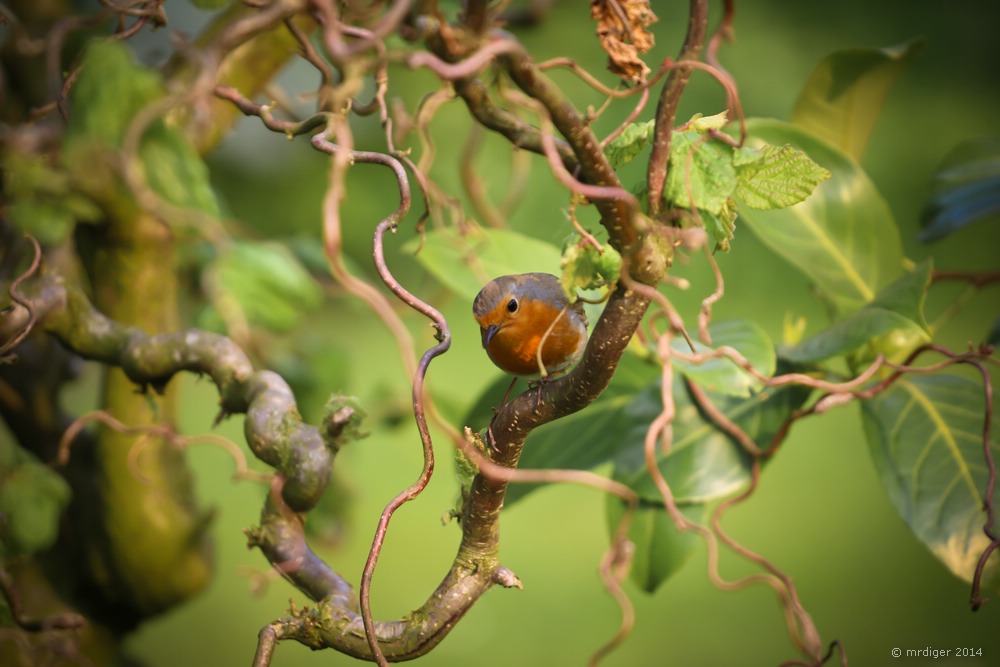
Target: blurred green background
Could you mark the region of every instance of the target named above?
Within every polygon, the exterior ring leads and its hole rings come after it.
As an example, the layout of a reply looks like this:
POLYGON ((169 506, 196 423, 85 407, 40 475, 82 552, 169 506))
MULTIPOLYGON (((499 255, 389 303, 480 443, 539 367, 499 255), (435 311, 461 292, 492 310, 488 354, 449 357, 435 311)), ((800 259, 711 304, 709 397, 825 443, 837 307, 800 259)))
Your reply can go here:
MULTIPOLYGON (((983 649, 981 659, 899 659, 906 664, 1000 664, 1000 608, 990 604, 974 615, 968 608, 969 587, 941 567, 897 517, 871 466, 855 405, 797 425, 752 500, 729 514, 725 526, 737 538, 791 575, 825 642, 840 640, 855 665, 889 664, 893 648, 983 649)), ((776 1, 737 4, 736 43, 722 47, 721 60, 736 78, 747 115, 787 119, 799 89, 818 59, 834 50, 854 46, 886 47, 923 35, 929 41, 893 89, 863 163, 891 205, 911 259, 934 255, 939 269, 1000 269, 1000 236, 996 227, 974 226, 930 247, 914 240, 930 176, 949 149, 964 139, 996 133, 1000 94, 996 72, 1000 59, 1000 8, 996 2, 965 0, 950 3, 862 2, 811 3, 776 1)), ((502 559, 525 583, 525 590, 491 590, 423 663, 434 665, 580 664, 618 629, 619 612, 600 584, 596 571, 607 541, 602 494, 590 489, 562 486, 543 489, 510 508, 502 522, 502 559)), ((334 545, 317 545, 316 550, 351 581, 358 582, 380 510, 397 491, 417 478, 420 447, 407 404, 409 389, 394 343, 367 310, 330 285, 326 307, 290 338, 274 340, 268 360, 295 380, 306 416, 315 419, 327 393, 342 392, 358 396, 369 412, 368 438, 343 450, 335 464, 348 509, 334 545)), ((306 599, 279 578, 254 592, 268 566, 258 551, 248 551, 241 531, 256 522, 265 490, 254 483, 232 481, 233 463, 219 449, 190 448, 201 501, 216 508, 217 577, 209 590, 188 605, 142 627, 129 642, 130 653, 150 665, 249 665, 260 627, 306 599)), ((611 665, 775 664, 796 657, 772 591, 756 586, 737 593, 720 593, 707 581, 703 545, 679 574, 650 597, 627 584, 638 614, 633 634, 605 663, 611 665)), ((318 239, 328 162, 302 139, 290 142, 248 118, 209 161, 228 214, 258 237, 318 239)), ((372 606, 377 619, 393 619, 420 605, 445 573, 458 543, 458 528, 441 522, 456 495, 449 442, 437 435, 438 471, 425 494, 395 514, 375 578, 372 606)), ((419 202, 390 245, 389 262, 409 288, 444 311, 453 330, 453 350, 430 367, 429 386, 441 408, 456 421, 498 373, 482 352, 468 303, 451 296, 401 250, 422 207, 419 202)), ((798 275, 766 251, 738 222, 732 252, 718 259, 728 283, 715 317, 751 317, 779 340, 785 313, 803 314, 818 326, 824 312, 798 275)), ((385 169, 360 164, 351 169, 344 213, 346 246, 358 270, 374 280, 369 254, 373 225, 395 207, 394 183, 385 169)), ((599 74, 605 66, 585 2, 563 0, 540 27, 518 32, 537 60, 567 55, 599 74)), ((556 188, 542 160, 532 159, 530 186, 510 225, 556 244, 568 234, 566 192, 556 188)), ((467 138, 467 113, 460 101, 444 105, 432 125, 438 153, 432 175, 447 194, 461 193, 456 162, 467 138)), ((942 342, 956 349, 984 336, 997 314, 996 292, 981 294, 942 334, 942 342)), ((186 377, 182 430, 191 434, 209 431, 218 400, 210 383, 186 377)), ((694 323, 699 301, 715 287, 702 257, 677 263, 673 273, 691 280, 691 291, 669 295, 689 323, 694 323)), ((683 37, 688 3, 657 1, 657 46, 648 63, 675 53, 683 37)), ((492 197, 500 199, 509 185, 510 147, 490 136, 475 164, 492 197)), ((722 110, 723 93, 708 76, 695 75, 677 120, 722 110)), ((314 653, 292 642, 278 646, 274 666, 351 664, 354 660, 331 651, 314 653)), ((410 108, 435 82, 425 74, 392 69, 389 96, 403 96, 410 108)), ((356 124, 356 146, 377 150, 385 146, 376 119, 363 119, 356 124)), ((553 72, 581 107, 603 100, 566 72, 553 72)), ((312 89, 316 80, 306 68, 293 67, 281 80, 289 92, 312 89)), ((634 102, 615 103, 595 125, 600 134, 613 128, 634 102)), ((419 347, 433 344, 426 322, 406 315, 419 347)), ((943 286, 931 296, 931 318, 953 299, 957 291, 943 286)), ((78 405, 85 406, 95 390, 92 370, 76 388, 78 405)), ((721 571, 730 579, 750 572, 746 564, 724 556, 721 571)), ((216 430, 242 444, 241 420, 233 417, 216 430)), ((580 219, 593 224, 594 211, 584 210, 580 219)), ((642 178, 637 166, 625 178, 642 178)))

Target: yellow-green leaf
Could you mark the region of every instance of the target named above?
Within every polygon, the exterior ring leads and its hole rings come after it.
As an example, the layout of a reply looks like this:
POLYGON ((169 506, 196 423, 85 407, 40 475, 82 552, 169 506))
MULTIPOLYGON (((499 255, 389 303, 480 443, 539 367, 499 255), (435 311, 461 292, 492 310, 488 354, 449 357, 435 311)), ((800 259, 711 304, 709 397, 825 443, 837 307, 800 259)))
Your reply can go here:
POLYGON ((686 208, 698 208, 717 215, 721 213, 736 189, 737 181, 731 147, 698 130, 674 131, 672 138, 667 179, 664 197, 675 206, 686 208))
MULTIPOLYGON (((762 388, 760 382, 727 357, 710 357, 711 348, 695 341, 697 352, 708 357, 700 365, 674 357, 673 363, 682 373, 712 392, 734 396, 747 397, 762 388)), ((766 376, 772 375, 775 369, 776 357, 774 346, 769 336, 759 325, 748 320, 721 320, 713 323, 709 329, 713 347, 727 346, 736 349, 761 373, 766 376)), ((675 338, 671 346, 678 352, 690 354, 690 350, 683 339, 675 338)))
POLYGON ((648 143, 653 133, 655 121, 651 120, 647 122, 631 124, 617 137, 604 147, 604 153, 614 169, 626 164, 636 157, 648 143))
POLYGON ((567 295, 574 299, 578 290, 588 290, 609 287, 617 282, 621 266, 621 255, 609 244, 604 244, 600 250, 596 249, 589 243, 578 243, 579 236, 574 236, 564 250, 561 265, 562 272, 560 282, 567 295))
POLYGON ((81 73, 71 95, 71 112, 62 159, 63 165, 73 177, 75 186, 102 200, 113 200, 122 197, 122 191, 113 186, 121 181, 120 157, 139 160, 149 187, 166 201, 178 207, 195 209, 214 217, 219 215, 218 203, 210 183, 207 168, 185 132, 157 119, 144 128, 137 155, 120 156, 127 134, 141 111, 165 96, 162 80, 157 73, 136 63, 130 50, 119 42, 95 41, 86 47, 81 66, 81 73))
POLYGON ((897 46, 879 49, 871 48, 854 48, 837 51, 826 57, 816 66, 796 102, 792 114, 793 123, 812 133, 856 159, 861 158, 889 90, 908 62, 923 47, 924 39, 918 38, 897 46))
POLYGON ((305 316, 319 305, 322 299, 322 292, 319 286, 288 249, 276 243, 239 242, 229 246, 209 268, 209 275, 222 291, 222 298, 228 299, 230 307, 237 307, 248 323, 276 331, 287 331, 300 323, 305 316))
POLYGON ((471 302, 488 281, 501 275, 535 272, 557 273, 560 265, 560 252, 557 246, 510 230, 473 230, 462 235, 449 229, 429 231, 423 240, 415 239, 404 245, 405 250, 416 253, 417 261, 440 282, 457 294, 471 302))
POLYGON ((0 557, 7 558, 35 553, 52 546, 58 534, 60 515, 70 500, 71 492, 67 483, 47 466, 41 464, 31 455, 10 442, 4 442, 0 437, 0 513, 4 518, 3 529, 0 533, 0 557))
MULTIPOLYGON (((677 528, 661 503, 641 503, 631 518, 628 537, 634 548, 632 566, 629 572, 630 579, 643 591, 651 594, 663 583, 679 571, 688 560, 699 540, 697 534, 690 532, 682 532, 677 528)), ((613 536, 624 514, 626 505, 616 496, 607 493, 606 513, 609 531, 613 536)), ((705 504, 690 504, 680 507, 681 511, 690 522, 704 523, 706 511, 705 504)))
MULTIPOLYGON (((971 581, 978 558, 990 541, 982 530, 987 520, 983 500, 988 474, 983 445, 984 393, 981 382, 943 373, 929 376, 909 376, 901 379, 873 399, 863 403, 864 424, 870 451, 877 470, 894 506, 914 533, 945 566, 961 579, 971 581)), ((994 558, 987 563, 986 586, 995 587, 1000 576, 1000 563, 994 558)), ((994 460, 1000 461, 1000 446, 994 438, 989 444, 994 460)))
POLYGON ((804 153, 787 144, 782 146, 766 145, 756 148, 739 147, 734 154, 734 164, 737 176, 736 196, 747 206, 757 209, 772 209, 792 206, 808 198, 820 182, 830 178, 830 172, 816 164, 804 153))
POLYGON ((791 144, 831 173, 831 178, 821 183, 810 197, 795 206, 772 210, 756 210, 741 206, 741 219, 763 243, 802 272, 835 307, 841 315, 853 312, 873 300, 880 289, 904 272, 903 253, 898 229, 887 204, 866 174, 852 158, 799 128, 779 121, 756 119, 747 122, 748 146, 791 144))
POLYGON ((782 358, 799 363, 811 363, 857 350, 863 345, 869 344, 854 360, 859 365, 867 364, 879 353, 885 354, 898 363, 917 345, 928 342, 930 338, 923 311, 924 301, 930 278, 931 262, 927 261, 883 289, 872 302, 813 336, 781 351, 782 358), (889 350, 888 346, 909 340, 911 350, 889 350))

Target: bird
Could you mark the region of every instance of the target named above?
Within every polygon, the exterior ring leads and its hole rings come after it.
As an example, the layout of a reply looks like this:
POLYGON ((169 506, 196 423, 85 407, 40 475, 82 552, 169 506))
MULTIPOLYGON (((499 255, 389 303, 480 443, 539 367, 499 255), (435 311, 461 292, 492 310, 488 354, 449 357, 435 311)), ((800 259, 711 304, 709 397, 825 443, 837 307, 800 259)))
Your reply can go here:
POLYGON ((587 343, 587 319, 581 302, 570 303, 557 277, 546 273, 526 273, 499 277, 486 284, 473 301, 473 314, 480 327, 482 344, 490 360, 505 373, 531 380, 546 380, 573 367, 583 354, 587 343))

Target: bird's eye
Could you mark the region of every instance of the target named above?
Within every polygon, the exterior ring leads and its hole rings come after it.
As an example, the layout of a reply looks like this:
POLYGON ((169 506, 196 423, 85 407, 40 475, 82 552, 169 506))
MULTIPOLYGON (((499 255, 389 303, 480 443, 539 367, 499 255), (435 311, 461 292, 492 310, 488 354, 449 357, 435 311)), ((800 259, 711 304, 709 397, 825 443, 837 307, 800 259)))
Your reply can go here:
POLYGON ((519 306, 518 302, 516 298, 511 298, 507 304, 507 308, 508 312, 513 313, 517 311, 519 306))

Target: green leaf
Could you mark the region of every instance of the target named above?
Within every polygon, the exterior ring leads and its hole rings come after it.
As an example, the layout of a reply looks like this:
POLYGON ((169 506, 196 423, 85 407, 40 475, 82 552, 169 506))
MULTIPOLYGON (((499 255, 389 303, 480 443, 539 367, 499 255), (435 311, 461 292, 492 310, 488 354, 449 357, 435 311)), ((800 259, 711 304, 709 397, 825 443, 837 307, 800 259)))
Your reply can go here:
POLYGON ((621 255, 606 242, 598 252, 590 243, 578 243, 579 237, 574 236, 563 252, 561 263, 562 272, 559 280, 565 293, 571 297, 577 294, 577 290, 589 290, 616 285, 620 273, 621 263, 621 255))
POLYGON ((682 130, 691 129, 701 132, 716 131, 720 131, 729 123, 728 111, 723 111, 710 116, 705 116, 699 113, 695 114, 683 127, 682 130))
MULTIPOLYGON (((122 194, 112 186, 120 183, 120 169, 116 164, 116 157, 135 118, 142 110, 164 97, 165 93, 159 74, 136 63, 127 47, 118 42, 94 41, 85 50, 81 66, 81 74, 71 94, 71 112, 62 159, 63 164, 74 179, 74 185, 97 199, 117 201, 122 194)), ((163 119, 157 119, 147 126, 140 142, 138 156, 149 187, 167 202, 177 207, 195 209, 214 217, 219 216, 219 206, 210 182, 207 168, 188 137, 181 129, 166 124, 163 119)))
MULTIPOLYGON (((675 413, 672 425, 673 437, 669 451, 657 450, 657 466, 669 485, 678 504, 704 502, 731 494, 750 480, 750 459, 739 444, 700 411, 679 375, 674 381, 673 393, 675 413)), ((803 405, 812 391, 796 384, 769 389, 748 398, 706 393, 712 404, 745 432, 760 448, 767 448, 792 413, 803 405)), ((615 463, 614 477, 636 491, 647 502, 658 503, 663 500, 646 467, 645 454, 645 436, 650 423, 663 411, 658 381, 637 394, 626 410, 628 424, 615 463)))
POLYGON ((868 48, 854 48, 837 51, 823 59, 815 68, 795 103, 792 114, 792 123, 817 136, 855 159, 861 158, 889 90, 909 61, 923 47, 925 40, 918 38, 897 46, 880 49, 868 48))
MULTIPOLYGON (((672 426, 673 438, 668 452, 658 451, 657 464, 678 503, 703 502, 730 494, 749 481, 750 470, 749 459, 740 446, 701 413, 691 397, 679 375, 674 381, 673 392, 676 413, 672 426)), ((625 410, 626 423, 621 431, 622 442, 615 460, 614 478, 634 489, 644 500, 654 503, 661 502, 661 496, 646 468, 644 451, 646 433, 650 424, 663 410, 658 381, 637 394, 625 410)), ((792 412, 803 404, 811 392, 800 386, 788 386, 766 390, 747 399, 708 393, 709 398, 715 406, 760 446, 767 447, 792 412)))
MULTIPOLYGON (((704 419, 691 401, 679 375, 674 384, 675 417, 672 424, 673 440, 668 452, 662 453, 662 443, 658 442, 657 466, 678 503, 697 503, 719 498, 734 492, 749 480, 749 460, 730 438, 704 419)), ((661 414, 663 408, 658 384, 654 384, 636 395, 626 409, 627 428, 622 431, 623 442, 615 461, 614 478, 632 488, 647 502, 656 503, 662 502, 662 497, 645 464, 644 443, 649 424, 661 414)))
POLYGON ((781 350, 781 358, 797 363, 812 363, 854 351, 863 345, 893 331, 901 331, 920 335, 925 342, 929 338, 914 322, 895 312, 875 307, 867 307, 838 322, 812 337, 794 346, 781 350))
POLYGON ((987 344, 995 346, 1000 346, 1000 317, 994 323, 987 335, 985 341, 987 344))
MULTIPOLYGON (((322 241, 319 237, 306 234, 300 234, 286 240, 286 245, 307 270, 315 274, 326 275, 329 271, 329 260, 326 254, 322 241)), ((353 267, 348 267, 354 273, 353 267)))
MULTIPOLYGON (((882 290, 872 302, 817 334, 795 345, 781 350, 782 358, 798 363, 811 363, 856 350, 866 343, 872 344, 871 353, 859 361, 869 360, 879 353, 888 353, 883 345, 895 342, 893 337, 885 338, 889 333, 900 332, 913 346, 928 342, 930 338, 923 312, 923 306, 930 279, 931 261, 926 261, 882 290)), ((899 357, 908 356, 910 350, 892 350, 892 361, 900 361, 899 357)))
POLYGON ((853 312, 872 300, 880 289, 903 272, 903 256, 899 233, 887 204, 861 168, 849 157, 794 126, 774 120, 755 119, 748 122, 748 145, 789 144, 804 152, 831 173, 831 178, 820 184, 811 197, 792 207, 766 211, 741 208, 742 219, 761 241, 808 277, 841 314, 853 312))
MULTIPOLYGON (((525 469, 591 469, 613 459, 615 463, 615 477, 640 493, 644 499, 654 504, 662 501, 645 467, 644 442, 647 429, 662 409, 658 368, 626 353, 608 388, 596 402, 584 410, 536 429, 526 443, 519 467, 525 469)), ((749 461, 741 449, 730 437, 702 415, 691 399, 679 374, 673 387, 677 413, 673 426, 674 438, 670 452, 658 456, 659 465, 679 503, 700 502, 727 495, 749 480, 749 461)), ((807 389, 792 386, 766 390, 750 398, 740 398, 707 392, 714 405, 742 428, 762 447, 768 445, 791 412, 802 405, 811 392, 807 389)), ((490 387, 465 420, 465 424, 477 428, 489 423, 492 411, 510 381, 502 376, 490 387)), ((510 486, 504 503, 508 506, 542 485, 518 484, 510 486)))
POLYGON ((738 181, 735 195, 749 207, 757 209, 771 209, 789 207, 807 199, 822 180, 830 179, 830 172, 813 162, 805 153, 787 144, 782 146, 767 145, 757 148, 737 148, 734 154, 734 162, 738 181))
POLYGON ((212 187, 207 166, 198 154, 190 140, 183 132, 156 122, 145 134, 139 150, 148 185, 166 201, 178 207, 195 209, 215 218, 220 215, 219 205, 212 187))
POLYGON ((221 9, 228 6, 233 3, 233 0, 190 0, 192 5, 200 10, 213 11, 221 9))
POLYGON ((298 325, 308 313, 318 307, 322 299, 322 292, 319 286, 288 249, 276 243, 238 242, 231 245, 208 269, 210 277, 221 289, 230 306, 236 306, 248 323, 279 332, 287 331, 298 325))
POLYGON ((914 322, 924 330, 929 330, 924 315, 924 306, 927 292, 929 288, 933 266, 933 260, 927 259, 912 270, 906 273, 879 292, 870 306, 888 309, 901 315, 914 322))
POLYGON ((86 47, 81 63, 81 71, 70 97, 71 111, 66 133, 66 145, 68 149, 81 142, 98 142, 120 148, 130 123, 137 113, 146 106, 163 97, 164 92, 160 78, 154 71, 136 64, 128 47, 117 41, 95 40, 86 47))
POLYGON ((560 250, 554 245, 513 231, 497 229, 470 231, 464 235, 449 229, 428 231, 421 247, 421 239, 414 239, 404 244, 404 251, 417 252, 416 258, 420 264, 440 282, 455 293, 471 302, 486 282, 498 276, 538 271, 555 273, 560 263, 560 250))
POLYGON ((25 155, 12 150, 6 152, 2 159, 2 168, 6 176, 5 187, 10 202, 8 210, 10 219, 17 228, 24 232, 29 233, 44 244, 57 244, 67 239, 73 230, 75 223, 97 221, 102 215, 100 208, 88 197, 71 189, 68 175, 61 169, 50 164, 46 157, 37 155, 25 155))
POLYGON ((648 143, 652 137, 655 124, 654 120, 641 123, 632 123, 617 137, 604 147, 604 152, 612 167, 616 169, 626 164, 635 158, 648 143))
MULTIPOLYGON (((612 459, 622 444, 622 434, 627 425, 625 411, 636 393, 659 375, 659 367, 643 362, 635 354, 625 353, 608 387, 599 399, 585 409, 535 430, 526 443, 519 464, 521 469, 591 469, 612 459)), ((505 507, 543 485, 530 484, 517 484, 510 487, 505 497, 505 507)), ((506 375, 487 391, 486 407, 495 406, 510 380, 506 375)), ((482 425, 489 422, 479 407, 474 421, 466 420, 467 424, 482 425)))
POLYGON ((730 242, 734 236, 737 216, 737 206, 735 200, 730 198, 720 213, 714 214, 704 210, 700 212, 704 228, 714 243, 714 250, 728 252, 730 248, 730 242))
MULTIPOLYGON (((651 594, 664 582, 679 571, 692 554, 698 540, 696 533, 680 532, 662 504, 641 503, 632 516, 628 537, 635 549, 629 578, 642 590, 651 594)), ((609 532, 613 536, 625 512, 627 505, 615 496, 608 494, 606 508, 609 532)), ((694 504, 680 507, 681 512, 692 522, 703 524, 706 510, 704 504, 694 504)))
MULTIPOLYGON (((986 517, 983 500, 988 474, 983 448, 984 393, 980 382, 953 375, 937 374, 928 376, 908 376, 899 380, 888 389, 862 405, 866 435, 875 466, 894 506, 917 537, 960 579, 971 581, 977 560, 990 541, 983 533, 986 517)), ((987 565, 986 585, 995 585, 998 574, 998 561, 992 558, 987 565)), ((1000 448, 995 439, 989 442, 994 460, 1000 461, 1000 448)))
POLYGON ((702 209, 718 216, 724 211, 737 185, 736 172, 733 162, 731 147, 697 130, 673 131, 664 197, 675 206, 702 209))
POLYGON ((7 558, 14 556, 29 555, 50 547, 58 535, 59 519, 71 496, 70 488, 61 477, 26 453, 15 451, 4 454, 0 469, 0 513, 5 519, 3 529, 0 533, 0 556, 7 558))
POLYGON ((967 141, 956 147, 946 158, 932 179, 930 196, 921 216, 922 231, 918 238, 923 242, 936 241, 975 222, 988 221, 994 223, 1000 222, 1000 138, 989 137, 967 141))
MULTIPOLYGON (((709 332, 713 348, 728 346, 736 349, 761 373, 768 376, 772 375, 775 369, 776 358, 774 346, 767 333, 755 323, 748 320, 726 320, 712 323, 709 332)), ((745 397, 761 388, 761 383, 728 358, 710 358, 698 365, 678 358, 673 359, 674 365, 688 377, 714 393, 745 397)), ((686 354, 692 353, 686 341, 681 338, 675 338, 671 345, 676 351, 686 354)), ((701 354, 708 354, 713 349, 695 340, 696 351, 701 354)))

